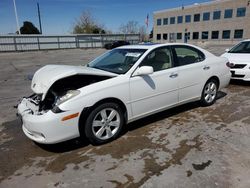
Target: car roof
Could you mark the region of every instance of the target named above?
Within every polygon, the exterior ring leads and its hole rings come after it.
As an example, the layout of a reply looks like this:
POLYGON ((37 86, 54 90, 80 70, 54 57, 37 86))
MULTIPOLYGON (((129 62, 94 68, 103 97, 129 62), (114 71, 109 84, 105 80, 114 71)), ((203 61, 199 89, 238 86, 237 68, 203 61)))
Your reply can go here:
POLYGON ((250 42, 250 39, 245 39, 247 40, 243 40, 242 42, 250 42))
POLYGON ((184 43, 162 43, 164 44, 156 43, 140 43, 142 44, 131 45, 127 45, 119 47, 119 49, 145 49, 147 50, 156 48, 161 47, 167 46, 178 45, 182 45, 194 47, 199 48, 196 46, 194 46, 190 44, 184 43))

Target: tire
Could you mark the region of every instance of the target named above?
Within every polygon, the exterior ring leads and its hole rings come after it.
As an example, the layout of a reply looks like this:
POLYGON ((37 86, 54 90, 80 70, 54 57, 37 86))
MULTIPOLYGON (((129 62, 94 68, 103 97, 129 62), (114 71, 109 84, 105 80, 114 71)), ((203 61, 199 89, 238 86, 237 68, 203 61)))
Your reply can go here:
POLYGON ((96 145, 104 144, 113 140, 116 139, 121 131, 124 124, 124 114, 122 110, 117 103, 103 103, 92 110, 87 118, 85 125, 85 134, 91 144, 96 145))
POLYGON ((207 81, 204 87, 202 92, 201 99, 200 101, 202 106, 209 106, 215 103, 215 102, 217 98, 218 88, 218 84, 217 80, 213 79, 211 79, 207 81))

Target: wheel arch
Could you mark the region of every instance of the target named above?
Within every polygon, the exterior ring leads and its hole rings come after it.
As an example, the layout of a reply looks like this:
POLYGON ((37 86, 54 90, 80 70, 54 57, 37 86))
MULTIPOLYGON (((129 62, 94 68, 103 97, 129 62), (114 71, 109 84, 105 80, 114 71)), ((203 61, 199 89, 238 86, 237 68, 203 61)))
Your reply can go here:
POLYGON ((81 136, 85 136, 84 133, 84 129, 87 117, 92 110, 96 107, 102 104, 107 103, 115 103, 119 105, 124 113, 124 120, 125 124, 127 123, 128 119, 128 114, 127 109, 125 105, 120 99, 111 97, 110 98, 106 98, 101 100, 97 102, 93 105, 89 107, 85 107, 82 111, 80 116, 78 124, 79 132, 81 136))
POLYGON ((214 76, 216 75, 212 76, 208 79, 206 83, 211 80, 213 79, 216 80, 218 85, 217 85, 219 89, 220 85, 220 81, 218 77, 219 76, 214 76))

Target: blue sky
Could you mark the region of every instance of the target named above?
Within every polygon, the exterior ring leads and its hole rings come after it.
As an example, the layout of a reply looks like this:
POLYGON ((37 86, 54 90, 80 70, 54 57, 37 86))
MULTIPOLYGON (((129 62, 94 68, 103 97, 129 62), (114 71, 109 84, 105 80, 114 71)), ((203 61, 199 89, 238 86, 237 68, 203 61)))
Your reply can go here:
MULTIPOLYGON (((22 26, 24 20, 30 21, 35 24, 35 26, 39 29, 36 3, 39 2, 40 6, 42 22, 43 32, 45 34, 68 34, 72 32, 72 29, 76 19, 80 16, 81 12, 85 10, 89 10, 99 23, 103 24, 108 29, 117 32, 121 24, 125 24, 131 20, 136 21, 141 25, 145 25, 145 20, 148 13, 149 15, 149 30, 152 30, 153 19, 152 19, 154 11, 170 8, 178 7, 182 5, 187 5, 209 1, 210 0, 16 0, 17 9, 20 26, 22 26)), ((16 30, 16 25, 13 4, 13 0, 0 0, 0 34, 14 33, 16 30)))

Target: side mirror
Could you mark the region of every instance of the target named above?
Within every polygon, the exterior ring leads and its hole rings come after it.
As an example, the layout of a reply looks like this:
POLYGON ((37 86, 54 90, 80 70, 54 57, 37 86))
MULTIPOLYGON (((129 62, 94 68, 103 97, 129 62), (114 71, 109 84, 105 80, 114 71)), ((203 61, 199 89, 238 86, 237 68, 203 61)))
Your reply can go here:
POLYGON ((225 52, 229 52, 230 49, 225 49, 225 52))
POLYGON ((134 73, 133 76, 139 76, 152 74, 154 71, 153 72, 153 67, 149 66, 141 66, 143 67, 139 67, 134 73))

